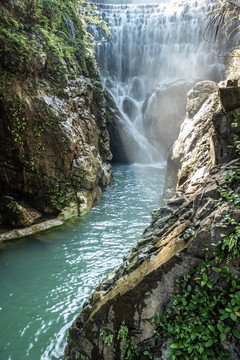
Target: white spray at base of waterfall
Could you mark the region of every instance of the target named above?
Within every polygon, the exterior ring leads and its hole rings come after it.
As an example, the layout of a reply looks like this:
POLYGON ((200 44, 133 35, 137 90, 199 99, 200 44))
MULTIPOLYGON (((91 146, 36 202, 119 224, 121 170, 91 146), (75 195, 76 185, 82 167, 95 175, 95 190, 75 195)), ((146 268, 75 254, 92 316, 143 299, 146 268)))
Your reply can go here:
MULTIPOLYGON (((156 90, 161 89, 164 84, 169 84, 180 79, 220 80, 225 68, 223 61, 219 56, 218 48, 224 52, 222 38, 216 43, 204 40, 211 37, 206 31, 208 7, 206 1, 196 1, 191 0, 187 2, 177 2, 171 1, 167 3, 140 5, 98 5, 99 12, 107 22, 112 34, 111 39, 96 47, 96 56, 104 86, 111 92, 119 109, 122 113, 126 124, 134 140, 138 142, 146 162, 154 162, 166 156, 159 152, 159 145, 157 149, 153 140, 146 135, 146 125, 143 113, 143 108, 147 98, 149 103, 156 90)), ((159 121, 166 120, 163 127, 168 125, 167 119, 161 119, 161 109, 159 109, 159 121)), ((96 28, 92 30, 96 38, 101 37, 96 28)), ((174 106, 170 99, 170 106, 174 106)))

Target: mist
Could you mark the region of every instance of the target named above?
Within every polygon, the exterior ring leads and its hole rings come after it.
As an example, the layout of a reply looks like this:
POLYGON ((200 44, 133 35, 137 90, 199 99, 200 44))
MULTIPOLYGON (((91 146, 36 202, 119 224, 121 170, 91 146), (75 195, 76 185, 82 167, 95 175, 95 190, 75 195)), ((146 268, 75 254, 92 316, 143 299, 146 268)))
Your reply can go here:
POLYGON ((178 130, 178 124, 185 112, 186 93, 198 81, 204 79, 219 81, 225 68, 216 50, 217 42, 213 48, 212 43, 205 41, 203 36, 206 32, 206 9, 204 4, 190 1, 186 7, 182 2, 157 0, 133 0, 134 4, 142 2, 140 6, 118 7, 103 7, 103 12, 112 34, 112 38, 96 49, 96 56, 104 86, 109 90, 121 113, 125 124, 125 132, 122 140, 121 149, 126 143, 126 151, 130 162, 140 162, 140 160, 150 163, 165 159, 178 130), (147 3, 152 5, 142 6, 147 3), (127 130, 129 136, 125 136, 127 130))

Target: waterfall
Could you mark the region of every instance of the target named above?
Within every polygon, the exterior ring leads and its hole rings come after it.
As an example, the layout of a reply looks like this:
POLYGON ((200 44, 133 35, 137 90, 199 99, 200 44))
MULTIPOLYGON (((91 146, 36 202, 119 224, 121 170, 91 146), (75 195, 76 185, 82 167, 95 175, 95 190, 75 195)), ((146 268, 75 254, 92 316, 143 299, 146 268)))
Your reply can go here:
MULTIPOLYGON (((185 1, 140 5, 97 5, 98 10, 108 24, 112 34, 111 38, 96 48, 96 56, 104 86, 110 91, 134 140, 138 142, 141 149, 141 154, 136 154, 136 161, 154 162, 165 158, 171 144, 166 139, 172 132, 177 131, 178 124, 185 111, 186 94, 190 87, 199 80, 220 80, 225 68, 222 58, 217 50, 225 51, 223 40, 219 38, 217 43, 211 42, 211 36, 206 31, 208 6, 204 0, 200 1, 185 1), (167 126, 172 123, 170 131, 167 126)), ((101 38, 101 29, 92 29, 96 38, 101 38)))

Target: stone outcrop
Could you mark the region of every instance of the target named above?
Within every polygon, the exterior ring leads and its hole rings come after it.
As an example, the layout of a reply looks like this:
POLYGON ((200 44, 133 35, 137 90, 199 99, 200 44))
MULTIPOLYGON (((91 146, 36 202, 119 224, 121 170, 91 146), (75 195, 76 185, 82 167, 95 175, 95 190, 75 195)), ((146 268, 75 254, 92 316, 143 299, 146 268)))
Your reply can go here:
POLYGON ((0 215, 1 223, 4 225, 19 226, 23 226, 32 224, 35 220, 42 216, 41 215, 35 211, 30 209, 27 209, 20 204, 15 201, 12 197, 8 196, 4 196, 1 198, 0 205, 0 215))
POLYGON ((229 111, 236 109, 238 107, 240 107, 240 87, 236 86, 228 86, 230 87, 219 88, 219 95, 222 107, 223 107, 224 111, 228 112, 229 111))
MULTIPOLYGON (((222 112, 219 100, 217 84, 204 82, 196 85, 188 95, 187 114, 182 126, 179 137, 173 148, 172 156, 181 160, 181 167, 178 176, 177 190, 174 196, 159 209, 153 210, 153 219, 150 225, 144 232, 143 236, 124 258, 122 264, 103 280, 96 290, 84 304, 82 311, 73 323, 69 330, 68 344, 64 352, 71 360, 75 358, 76 354, 81 354, 92 360, 119 360, 125 343, 118 338, 118 332, 121 326, 127 326, 129 333, 129 339, 132 345, 137 347, 139 355, 131 358, 136 359, 149 359, 142 353, 150 349, 154 360, 166 360, 171 358, 167 351, 170 345, 162 332, 156 341, 154 335, 157 325, 149 321, 156 315, 164 315, 166 309, 171 303, 171 294, 179 292, 175 281, 187 274, 205 258, 205 246, 208 245, 208 255, 210 259, 214 259, 215 244, 217 244, 223 231, 219 226, 225 216, 228 208, 225 202, 219 203, 219 188, 226 183, 226 173, 233 166, 239 166, 239 160, 233 160, 238 155, 232 150, 227 151, 228 145, 233 143, 233 138, 235 129, 230 126, 234 119, 234 114, 222 112), (103 329, 106 334, 112 334, 112 340, 108 346, 101 335, 103 329), (201 89, 205 92, 207 86, 208 96, 201 94, 201 89)), ((222 341, 223 346, 230 350, 230 358, 240 359, 240 344, 237 338, 231 338, 231 347, 227 341, 222 341)), ((235 275, 240 276, 239 268, 234 267, 234 261, 230 261, 228 266, 235 275)), ((240 210, 235 208, 233 216, 236 221, 240 220, 240 210)), ((233 231, 233 225, 227 224, 224 231, 227 235, 233 231)), ((240 193, 239 183, 236 181, 234 190, 236 194, 240 193)), ((217 274, 210 274, 211 277, 219 281, 217 274)))
MULTIPOLYGON (((0 194, 14 197, 18 201, 23 201, 45 215, 57 215, 62 211, 61 218, 67 218, 87 212, 101 195, 101 190, 109 184, 112 176, 110 162, 112 158, 109 134, 106 126, 107 122, 105 93, 100 82, 99 75, 93 60, 83 46, 81 23, 77 17, 73 4, 69 2, 62 10, 63 16, 59 15, 58 10, 42 8, 37 9, 27 4, 8 0, 0 5, 1 16, 0 91, 0 194), (54 26, 60 26, 57 36, 54 26), (44 27, 44 22, 48 22, 47 31, 44 27), (63 31, 67 31, 67 42, 63 31), (63 17, 66 11, 68 17, 63 17), (70 25, 65 22, 67 18, 70 25)), ((59 5, 55 2, 53 7, 59 5)))

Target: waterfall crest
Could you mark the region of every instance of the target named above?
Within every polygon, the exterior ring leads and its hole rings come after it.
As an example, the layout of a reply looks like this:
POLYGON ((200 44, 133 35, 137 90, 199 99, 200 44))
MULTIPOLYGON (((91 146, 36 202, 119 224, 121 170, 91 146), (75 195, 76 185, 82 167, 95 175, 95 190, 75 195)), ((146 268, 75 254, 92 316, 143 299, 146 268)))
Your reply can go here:
MULTIPOLYGON (((104 86, 111 92, 129 130, 129 131, 140 146, 142 154, 136 154, 136 161, 142 158, 142 162, 156 162, 165 158, 170 145, 167 141, 163 144, 167 127, 170 122, 173 128, 177 128, 178 119, 169 119, 167 108, 171 111, 173 107, 176 111, 171 116, 181 118, 185 111, 186 94, 192 84, 204 79, 219 81, 224 70, 223 58, 219 55, 218 49, 224 52, 223 40, 219 39, 217 43, 205 40, 211 38, 206 30, 208 6, 205 1, 188 1, 176 3, 172 1, 167 3, 142 5, 98 5, 98 10, 109 25, 112 35, 111 39, 96 47, 96 56, 104 86), (175 96, 172 89, 178 87, 175 96), (179 112, 177 106, 181 104, 179 112), (163 96, 165 101, 160 101, 163 96)), ((95 38, 101 38, 101 30, 93 29, 95 38)))

